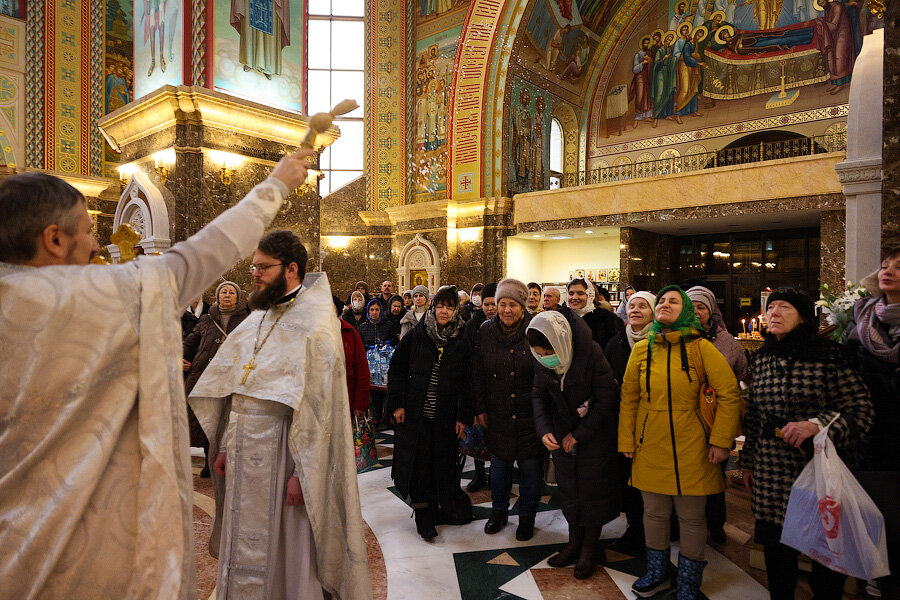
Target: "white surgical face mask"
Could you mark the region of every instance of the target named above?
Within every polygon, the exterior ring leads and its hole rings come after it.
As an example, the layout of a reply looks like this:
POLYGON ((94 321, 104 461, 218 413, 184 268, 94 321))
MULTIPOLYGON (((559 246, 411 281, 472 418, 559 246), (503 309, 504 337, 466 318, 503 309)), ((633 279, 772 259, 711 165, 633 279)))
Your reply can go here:
POLYGON ((472 304, 477 308, 479 308, 482 306, 482 302, 481 297, 480 295, 472 295, 471 300, 472 304))
POLYGON ((359 301, 353 301, 351 304, 352 308, 357 311, 361 309, 363 305, 363 303, 359 301))

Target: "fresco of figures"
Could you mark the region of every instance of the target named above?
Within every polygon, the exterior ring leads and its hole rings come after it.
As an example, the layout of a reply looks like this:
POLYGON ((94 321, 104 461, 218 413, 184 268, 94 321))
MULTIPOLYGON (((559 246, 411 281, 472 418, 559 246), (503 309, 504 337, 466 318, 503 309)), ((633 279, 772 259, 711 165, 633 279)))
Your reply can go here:
MULTIPOLYGON (((278 107, 299 111, 303 109, 303 62, 302 0, 272 0, 268 10, 251 11, 251 0, 215 0, 215 50, 214 87, 235 93, 244 97, 278 107)), ((329 68, 329 40, 315 40, 322 45, 318 52, 310 53, 310 68, 329 68)))
POLYGON ((134 38, 134 94, 137 99, 165 85, 178 85, 182 84, 183 44, 183 16, 181 8, 182 3, 177 0, 135 0, 133 6, 134 38))
POLYGON ((621 0, 533 0, 530 14, 526 8, 524 36, 520 35, 516 51, 519 64, 575 94, 581 94, 585 86, 591 59, 600 41, 600 36, 614 14, 621 0))
POLYGON ((512 194, 547 189, 549 182, 549 129, 551 120, 552 98, 548 93, 521 80, 517 79, 512 82, 512 96, 509 132, 509 158, 508 185, 512 194))
POLYGON ((648 20, 654 26, 632 35, 613 70, 614 75, 603 99, 601 137, 622 136, 636 129, 639 137, 643 128, 668 132, 735 121, 734 115, 750 118, 846 103, 852 69, 865 35, 884 25, 856 0, 677 0, 657 5, 667 13, 658 12, 648 20))
POLYGON ((462 27, 456 27, 418 40, 416 48, 416 62, 414 78, 415 134, 412 165, 415 183, 414 194, 415 202, 446 199, 447 147, 448 121, 451 98, 451 88, 453 80, 453 66, 462 27))
MULTIPOLYGON (((105 20, 106 45, 104 75, 104 114, 108 114, 127 104, 133 99, 134 79, 133 58, 133 8, 131 2, 126 0, 107 0, 105 20)), ((104 142, 105 152, 105 173, 109 176, 115 176, 115 166, 118 160, 118 153, 112 150, 108 143, 104 142)))
POLYGON ((470 0, 418 0, 413 4, 416 8, 416 19, 418 25, 435 19, 450 12, 465 9, 470 4, 470 0))

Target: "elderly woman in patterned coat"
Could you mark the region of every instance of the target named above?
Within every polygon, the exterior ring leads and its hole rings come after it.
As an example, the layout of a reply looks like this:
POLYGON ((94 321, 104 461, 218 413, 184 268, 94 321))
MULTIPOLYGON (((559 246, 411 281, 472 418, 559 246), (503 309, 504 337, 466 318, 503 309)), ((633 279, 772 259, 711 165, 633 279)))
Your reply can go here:
MULTIPOLYGON (((805 293, 783 287, 769 296, 767 307, 767 321, 769 329, 764 346, 754 355, 750 368, 752 383, 745 420, 746 441, 740 456, 745 485, 752 494, 752 508, 756 523, 755 540, 763 546, 771 599, 794 599, 798 569, 798 551, 779 543, 786 509, 792 485, 812 456, 812 437, 824 426, 837 417, 829 429, 829 436, 844 461, 851 465, 860 444, 873 422, 873 408, 863 381, 847 364, 838 345, 829 340, 817 337, 817 321, 812 300, 805 293)), ((817 600, 840 600, 846 577, 813 560, 810 586, 817 600)))

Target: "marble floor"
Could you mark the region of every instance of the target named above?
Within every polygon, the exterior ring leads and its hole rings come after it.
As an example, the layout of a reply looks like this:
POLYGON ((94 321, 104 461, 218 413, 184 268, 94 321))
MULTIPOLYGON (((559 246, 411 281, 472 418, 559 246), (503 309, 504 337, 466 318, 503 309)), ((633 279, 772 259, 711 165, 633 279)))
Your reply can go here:
MULTIPOLYGON (((379 463, 358 477, 371 575, 374 600, 560 600, 590 598, 635 598, 629 587, 644 570, 644 559, 616 552, 608 547, 626 528, 623 516, 604 527, 598 569, 589 580, 575 581, 572 568, 553 569, 546 562, 567 540, 567 526, 558 508, 558 496, 554 487, 545 486, 536 522, 535 536, 526 543, 515 540, 517 506, 513 504, 509 525, 493 537, 482 532, 490 510, 490 491, 486 490, 471 494, 475 519, 466 526, 438 526, 439 536, 429 543, 417 536, 411 510, 397 495, 389 474, 394 441, 390 431, 377 434, 379 463)), ((731 488, 727 494, 729 522, 726 526, 727 543, 709 545, 702 589, 703 598, 711 600, 762 600, 767 598, 765 571, 750 567, 753 523, 746 492, 731 488)), ((195 458, 195 524, 199 599, 214 598, 216 562, 206 551, 210 526, 209 514, 213 508, 210 482, 197 477, 202 459, 195 458)), ((463 486, 475 475, 469 458, 463 472, 463 486)), ((808 600, 812 594, 802 580, 797 600, 808 600)), ((677 559, 678 543, 672 545, 673 568, 677 559)), ((845 594, 846 599, 863 599, 864 595, 845 594)), ((512 503, 518 495, 514 485, 512 503)))

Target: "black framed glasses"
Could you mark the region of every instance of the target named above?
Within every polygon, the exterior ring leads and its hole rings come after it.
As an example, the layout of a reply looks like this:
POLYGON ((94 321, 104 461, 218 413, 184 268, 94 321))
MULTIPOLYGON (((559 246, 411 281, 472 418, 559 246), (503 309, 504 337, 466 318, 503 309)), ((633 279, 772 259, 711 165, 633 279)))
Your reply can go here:
POLYGON ((273 263, 275 264, 263 265, 251 264, 249 268, 251 275, 257 272, 261 275, 270 268, 277 266, 283 266, 285 263, 273 263))

